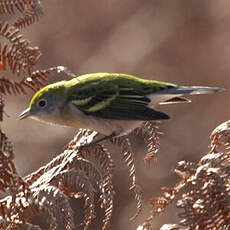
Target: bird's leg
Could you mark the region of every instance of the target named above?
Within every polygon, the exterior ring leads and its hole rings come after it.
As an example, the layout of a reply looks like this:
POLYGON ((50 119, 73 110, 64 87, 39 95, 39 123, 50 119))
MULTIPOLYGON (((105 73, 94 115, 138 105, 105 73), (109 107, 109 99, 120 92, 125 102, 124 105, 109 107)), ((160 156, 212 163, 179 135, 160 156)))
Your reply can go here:
POLYGON ((90 147, 95 145, 102 141, 109 139, 116 136, 116 134, 114 133, 110 134, 112 135, 106 136, 105 136, 96 140, 94 140, 89 143, 79 146, 80 149, 90 147))

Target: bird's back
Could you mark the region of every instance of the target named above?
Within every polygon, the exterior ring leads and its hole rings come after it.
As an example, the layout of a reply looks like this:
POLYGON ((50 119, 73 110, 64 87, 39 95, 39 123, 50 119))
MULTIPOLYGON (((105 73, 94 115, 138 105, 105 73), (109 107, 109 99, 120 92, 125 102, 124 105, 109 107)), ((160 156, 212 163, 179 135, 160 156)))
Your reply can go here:
POLYGON ((75 78, 71 80, 66 82, 66 85, 70 87, 74 87, 74 91, 75 90, 82 88, 96 90, 99 88, 107 87, 109 85, 117 86, 119 88, 124 88, 131 89, 136 91, 142 95, 146 95, 151 94, 158 91, 171 88, 175 88, 179 87, 177 85, 165 82, 152 80, 149 80, 141 78, 131 75, 119 73, 92 73, 90 74, 82 75, 75 78))

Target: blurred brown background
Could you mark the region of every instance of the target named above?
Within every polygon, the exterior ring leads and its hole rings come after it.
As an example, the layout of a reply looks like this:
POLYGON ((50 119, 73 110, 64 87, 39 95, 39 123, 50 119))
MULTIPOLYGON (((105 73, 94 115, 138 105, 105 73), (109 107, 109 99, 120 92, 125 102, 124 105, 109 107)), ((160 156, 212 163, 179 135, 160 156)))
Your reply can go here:
MULTIPOLYGON (((186 1, 182 0, 167 1, 157 0, 79 0, 57 1, 44 1, 45 14, 40 21, 24 30, 25 37, 31 40, 33 45, 39 46, 43 54, 39 68, 46 68, 59 65, 68 66, 74 73, 81 74, 95 72, 118 72, 127 73, 146 78, 172 82, 184 85, 218 86, 229 89, 230 80, 229 76, 230 72, 230 32, 229 28, 230 16, 230 2, 226 0, 215 1, 203 0, 186 1)), ((111 229, 135 229, 149 214, 148 199, 152 196, 159 196, 161 186, 170 186, 178 179, 170 171, 181 160, 198 161, 203 154, 208 151, 209 134, 218 124, 229 119, 229 90, 221 94, 215 95, 194 96, 192 104, 162 106, 161 110, 169 114, 172 119, 161 124, 161 129, 165 134, 161 139, 161 147, 157 162, 152 162, 150 166, 144 164, 143 159, 144 152, 141 140, 135 139, 135 145, 138 180, 144 191, 145 207, 142 214, 134 221, 130 223, 129 218, 135 213, 135 204, 133 192, 128 190, 127 170, 121 159, 118 151, 114 151, 114 158, 116 166, 114 175, 114 182, 117 195, 115 199, 115 206, 111 229)), ((8 96, 6 110, 10 117, 5 119, 3 126, 8 135, 13 141, 15 148, 17 168, 22 175, 26 175, 49 161, 63 150, 63 146, 72 138, 76 130, 69 128, 50 126, 31 120, 18 121, 15 117, 28 105, 32 92, 25 97, 21 96, 16 99, 8 96)), ((164 223, 172 223, 177 221, 175 205, 171 205, 163 216, 154 219, 153 229, 158 229, 164 223)), ((62 79, 50 78, 49 83, 62 79)), ((99 225, 95 224, 92 229, 99 229, 99 225)))

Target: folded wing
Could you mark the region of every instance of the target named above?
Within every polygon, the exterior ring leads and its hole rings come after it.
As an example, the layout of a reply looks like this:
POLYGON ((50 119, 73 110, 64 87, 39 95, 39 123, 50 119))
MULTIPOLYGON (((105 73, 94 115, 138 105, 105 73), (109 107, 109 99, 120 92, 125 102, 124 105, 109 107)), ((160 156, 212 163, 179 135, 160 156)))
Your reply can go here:
POLYGON ((166 114, 155 110, 148 107, 148 105, 151 101, 147 96, 143 96, 138 92, 131 88, 127 87, 120 87, 114 84, 109 83, 104 87, 99 90, 95 90, 93 94, 88 95, 83 98, 76 93, 72 99, 72 103, 80 110, 86 114, 98 117, 107 119, 124 120, 156 120, 169 119, 169 116, 166 114))

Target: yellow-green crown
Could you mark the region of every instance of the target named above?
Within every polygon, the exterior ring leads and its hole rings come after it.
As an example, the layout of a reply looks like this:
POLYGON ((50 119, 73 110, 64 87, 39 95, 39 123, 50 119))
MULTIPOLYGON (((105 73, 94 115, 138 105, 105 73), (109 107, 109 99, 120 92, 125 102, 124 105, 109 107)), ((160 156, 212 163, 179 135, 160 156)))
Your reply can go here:
POLYGON ((50 95, 56 93, 54 94, 59 95, 61 96, 65 89, 65 85, 64 87, 66 81, 62 81, 60 82, 54 83, 47 86, 46 86, 38 91, 33 97, 31 100, 29 108, 33 107, 33 105, 37 103, 40 99, 49 97, 50 95))

